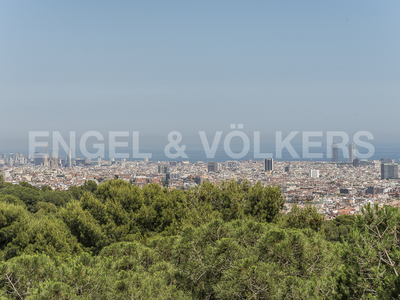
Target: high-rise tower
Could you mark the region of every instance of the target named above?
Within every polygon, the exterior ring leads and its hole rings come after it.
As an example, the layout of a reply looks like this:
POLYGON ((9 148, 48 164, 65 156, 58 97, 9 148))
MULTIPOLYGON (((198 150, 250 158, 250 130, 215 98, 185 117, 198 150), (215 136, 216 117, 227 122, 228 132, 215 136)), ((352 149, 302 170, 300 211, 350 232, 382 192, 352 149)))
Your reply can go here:
POLYGON ((218 172, 219 167, 217 162, 208 162, 208 172, 218 172))
POLYGON ((348 146, 348 161, 349 163, 353 163, 353 162, 356 158, 356 148, 354 143, 350 143, 348 146))
POLYGON ((66 159, 66 164, 68 168, 72 168, 73 164, 72 163, 72 152, 71 147, 68 151, 67 160, 66 159))
POLYGON ((264 171, 272 171, 273 169, 273 159, 271 158, 267 158, 269 159, 264 159, 264 171))
POLYGON ((333 143, 331 147, 332 152, 332 156, 331 161, 334 162, 338 162, 339 160, 338 156, 339 156, 338 154, 339 150, 338 152, 338 147, 337 143, 333 143))
POLYGON ((381 179, 398 179, 398 164, 396 163, 381 163, 381 179))

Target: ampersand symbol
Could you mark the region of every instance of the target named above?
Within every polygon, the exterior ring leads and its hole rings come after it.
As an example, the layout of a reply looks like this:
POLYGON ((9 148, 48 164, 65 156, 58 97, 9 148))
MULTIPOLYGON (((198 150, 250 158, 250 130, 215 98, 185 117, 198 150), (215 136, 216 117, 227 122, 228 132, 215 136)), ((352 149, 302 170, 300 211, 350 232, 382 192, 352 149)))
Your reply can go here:
POLYGON ((180 157, 184 158, 188 158, 188 157, 184 152, 186 148, 186 145, 179 146, 179 144, 182 140, 182 134, 176 131, 173 131, 168 134, 168 138, 169 144, 165 147, 164 152, 167 157, 171 159, 177 158, 180 157), (176 153, 172 153, 170 152, 171 148, 175 148, 173 149, 176 150, 176 153))

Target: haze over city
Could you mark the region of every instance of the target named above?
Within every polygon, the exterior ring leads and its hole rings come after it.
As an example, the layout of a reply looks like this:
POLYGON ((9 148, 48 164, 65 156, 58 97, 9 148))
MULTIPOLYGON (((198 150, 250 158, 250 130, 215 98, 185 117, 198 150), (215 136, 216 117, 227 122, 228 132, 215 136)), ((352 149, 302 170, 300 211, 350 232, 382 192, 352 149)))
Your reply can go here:
POLYGON ((350 136, 361 130, 372 132, 375 143, 383 143, 397 149, 400 134, 397 128, 400 88, 400 17, 400 3, 396 1, 337 1, 331 2, 307 1, 217 1, 160 1, 144 2, 70 1, 66 2, 36 1, 2 1, 0 12, 1 55, 0 60, 0 94, 2 109, 0 120, 0 149, 27 151, 29 131, 60 131, 67 141, 69 131, 76 131, 78 137, 92 129, 106 136, 109 131, 140 131, 141 147, 163 150, 169 131, 180 131, 188 149, 201 145, 198 132, 205 131, 211 140, 216 131, 230 132, 230 124, 244 124, 243 131, 250 135, 259 130, 265 143, 275 142, 275 131, 282 131, 285 136, 294 131, 344 131, 350 136))

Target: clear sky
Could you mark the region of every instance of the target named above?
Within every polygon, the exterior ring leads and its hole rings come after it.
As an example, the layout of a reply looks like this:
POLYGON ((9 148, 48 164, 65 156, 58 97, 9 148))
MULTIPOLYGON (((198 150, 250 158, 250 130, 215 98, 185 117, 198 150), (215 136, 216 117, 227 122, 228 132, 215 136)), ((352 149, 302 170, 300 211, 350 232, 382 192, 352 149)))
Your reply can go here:
POLYGON ((218 130, 229 132, 229 124, 244 124, 245 131, 251 132, 256 130, 267 133, 313 130, 323 131, 342 130, 350 134, 362 130, 373 132, 376 140, 387 141, 400 140, 399 120, 400 96, 400 0, 376 1, 362 0, 308 1, 214 1, 34 1, 2 0, 0 4, 0 146, 27 145, 29 131, 45 130, 66 132, 75 130, 79 134, 89 130, 104 132, 115 130, 139 131, 146 139, 166 138, 169 131, 178 130, 188 139, 203 130, 210 134, 218 130))

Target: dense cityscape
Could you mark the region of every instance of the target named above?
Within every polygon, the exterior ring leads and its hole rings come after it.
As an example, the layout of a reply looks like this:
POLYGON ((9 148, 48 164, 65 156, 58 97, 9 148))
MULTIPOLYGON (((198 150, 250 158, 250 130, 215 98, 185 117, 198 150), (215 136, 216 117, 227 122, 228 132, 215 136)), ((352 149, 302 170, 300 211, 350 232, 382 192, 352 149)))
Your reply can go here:
POLYGON ((186 190, 207 181, 217 184, 223 181, 235 180, 239 182, 248 181, 252 184, 260 181, 264 186, 273 185, 280 187, 286 200, 284 212, 290 211, 293 203, 303 206, 307 204, 314 204, 317 208, 319 213, 330 219, 342 214, 358 214, 362 205, 376 203, 381 207, 386 205, 400 207, 400 181, 398 177, 398 164, 393 160, 386 158, 379 160, 358 160, 355 156, 355 146, 351 142, 348 146, 348 157, 347 162, 339 162, 338 148, 336 144, 332 144, 332 158, 330 162, 322 161, 276 161, 272 159, 239 161, 231 160, 223 162, 155 161, 150 161, 146 158, 139 161, 113 160, 73 158, 70 150, 64 160, 54 155, 36 153, 34 157, 24 156, 20 153, 6 153, 0 154, 1 173, 5 181, 15 184, 25 181, 39 188, 44 185, 50 186, 54 190, 67 190, 72 186, 81 186, 85 181, 92 180, 98 184, 110 179, 119 178, 137 186, 142 187, 151 183, 170 189, 179 189, 186 190))

